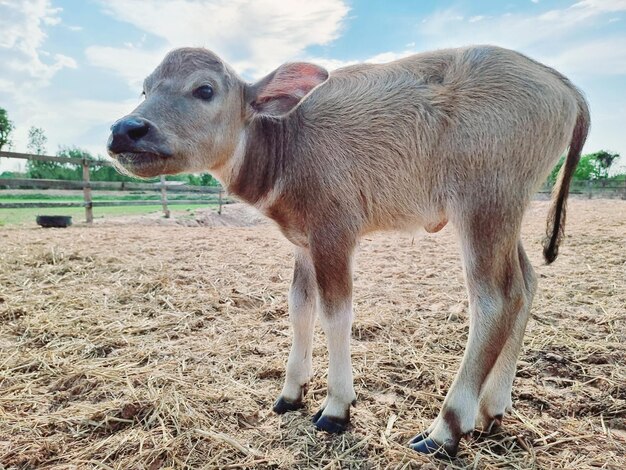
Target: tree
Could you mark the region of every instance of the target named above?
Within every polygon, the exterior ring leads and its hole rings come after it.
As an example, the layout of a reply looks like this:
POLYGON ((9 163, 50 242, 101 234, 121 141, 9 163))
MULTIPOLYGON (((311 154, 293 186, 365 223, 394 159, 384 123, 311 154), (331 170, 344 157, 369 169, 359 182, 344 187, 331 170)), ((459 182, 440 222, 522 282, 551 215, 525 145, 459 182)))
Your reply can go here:
MULTIPOLYGON (((608 175, 613 162, 619 158, 619 154, 613 154, 606 151, 602 150, 594 153, 583 155, 580 159, 573 176, 573 180, 586 181, 604 179, 608 178, 608 175)), ((562 157, 552 171, 548 179, 551 184, 555 183, 559 172, 566 158, 562 157)))
POLYGON ((43 129, 34 126, 29 129, 28 134, 28 141, 27 148, 30 153, 38 155, 44 155, 46 152, 46 148, 47 138, 43 129))
POLYGON ((597 169, 597 173, 599 178, 607 178, 611 167, 614 162, 621 156, 617 153, 613 154, 604 150, 602 150, 590 155, 595 159, 597 169))
MULTIPOLYGON (((63 179, 62 172, 64 166, 56 162, 48 162, 33 160, 29 160, 27 163, 27 173, 29 178, 44 179, 63 179)), ((28 132, 28 140, 27 149, 29 153, 37 155, 44 155, 46 152, 46 148, 47 138, 43 129, 32 126, 28 132)))
POLYGON ((5 109, 0 108, 0 151, 5 146, 10 146, 11 144, 10 135, 14 128, 13 122, 8 119, 8 115, 5 109))
MULTIPOLYGON (((57 156, 61 157, 70 158, 78 160, 77 165, 71 165, 67 170, 68 173, 64 179, 77 180, 82 180, 82 167, 80 163, 83 159, 90 160, 98 160, 99 158, 94 157, 91 153, 86 150, 73 146, 70 147, 63 147, 57 152, 57 156)), ((103 172, 103 167, 90 167, 90 179, 94 181, 106 181, 110 172, 106 171, 103 172)), ((118 181, 113 179, 110 181, 118 181)))
POLYGON ((185 182, 190 185, 197 186, 218 186, 219 182, 208 173, 204 173, 199 175, 195 174, 181 175, 176 176, 184 176, 180 180, 185 182))
MULTIPOLYGON (((72 146, 70 147, 63 147, 57 152, 57 156, 77 160, 77 165, 62 165, 62 168, 58 170, 56 179, 77 180, 82 180, 82 171, 81 160, 84 159, 98 161, 106 160, 100 156, 96 157, 86 150, 72 146)), ((137 179, 120 173, 114 168, 110 166, 90 166, 90 179, 93 181, 130 181, 128 182, 138 181, 137 179)), ((143 179, 141 182, 145 182, 143 179)))

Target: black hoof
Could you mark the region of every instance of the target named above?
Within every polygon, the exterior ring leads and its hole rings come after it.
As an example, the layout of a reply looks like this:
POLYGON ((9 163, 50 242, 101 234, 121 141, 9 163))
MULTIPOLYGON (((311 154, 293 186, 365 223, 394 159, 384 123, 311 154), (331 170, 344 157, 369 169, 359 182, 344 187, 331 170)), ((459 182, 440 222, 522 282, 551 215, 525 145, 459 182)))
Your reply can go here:
POLYGON ((325 408, 321 408, 313 415, 312 419, 312 422, 315 423, 319 420, 323 413, 324 409, 325 408))
POLYGON ((491 433, 498 430, 501 427, 503 419, 503 415, 501 414, 497 414, 499 415, 494 416, 488 428, 488 432, 491 433))
POLYGON ((323 416, 322 413, 323 410, 321 410, 313 416, 313 421, 315 425, 318 430, 325 431, 332 434, 337 434, 345 432, 349 424, 349 418, 345 419, 329 416, 323 416))
POLYGON ((475 438, 480 438, 491 435, 497 433, 500 429, 502 424, 503 416, 502 414, 498 414, 493 417, 490 421, 488 426, 484 429, 477 429, 473 431, 472 436, 475 438))
POLYGON ((279 414, 283 414, 287 412, 294 411, 298 410, 303 408, 305 406, 301 400, 293 402, 287 401, 281 395, 274 404, 272 409, 275 413, 279 414))
POLYGON ((427 431, 425 431, 421 433, 412 438, 409 442, 409 445, 417 443, 427 438, 429 434, 429 432, 427 431))
POLYGON ((414 450, 420 453, 433 456, 439 459, 450 459, 455 457, 457 452, 457 447, 451 447, 453 446, 439 444, 431 438, 427 437, 427 433, 422 433, 411 440, 409 447, 414 450), (423 436, 424 439, 418 440, 417 439, 423 436))

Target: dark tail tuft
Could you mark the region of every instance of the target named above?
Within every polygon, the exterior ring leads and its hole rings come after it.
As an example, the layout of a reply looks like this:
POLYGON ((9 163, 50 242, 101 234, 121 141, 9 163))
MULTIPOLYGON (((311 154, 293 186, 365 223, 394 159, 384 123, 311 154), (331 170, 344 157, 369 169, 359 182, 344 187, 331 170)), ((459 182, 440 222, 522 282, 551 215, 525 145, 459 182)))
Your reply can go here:
POLYGON ((543 241, 543 254, 547 264, 551 263, 557 258, 558 254, 559 245, 564 235, 564 231, 566 215, 566 206, 569 190, 571 180, 581 156, 581 152, 587 137, 590 123, 590 118, 587 104, 581 94, 579 92, 579 109, 577 119, 566 159, 559 173, 552 197, 552 205, 549 212, 546 230, 546 236, 543 241))

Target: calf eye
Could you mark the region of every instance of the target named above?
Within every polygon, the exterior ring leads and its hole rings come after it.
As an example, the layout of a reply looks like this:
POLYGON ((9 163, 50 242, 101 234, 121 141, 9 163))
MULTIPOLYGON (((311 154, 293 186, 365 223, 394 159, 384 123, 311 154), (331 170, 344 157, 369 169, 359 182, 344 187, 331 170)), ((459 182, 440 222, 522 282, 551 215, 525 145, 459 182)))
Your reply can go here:
POLYGON ((205 100, 207 101, 211 99, 213 95, 213 88, 209 85, 204 85, 199 87, 193 91, 193 96, 200 99, 205 100))

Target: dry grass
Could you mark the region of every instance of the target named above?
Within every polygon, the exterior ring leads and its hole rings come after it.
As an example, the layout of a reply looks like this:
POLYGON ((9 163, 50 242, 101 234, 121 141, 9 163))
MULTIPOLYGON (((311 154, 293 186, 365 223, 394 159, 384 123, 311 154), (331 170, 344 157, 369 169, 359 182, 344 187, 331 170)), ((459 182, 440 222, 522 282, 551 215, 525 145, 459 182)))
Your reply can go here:
POLYGON ((239 228, 108 225, 61 230, 3 229, 0 239, 0 468, 98 468, 102 469, 165 468, 609 468, 626 469, 626 202, 614 200, 570 201, 568 236, 558 261, 551 267, 541 266, 540 243, 547 203, 535 202, 528 215, 523 238, 541 281, 521 357, 514 392, 515 410, 496 435, 462 444, 457 461, 440 463, 406 449, 406 441, 434 419, 458 366, 467 336, 467 306, 454 236, 448 227, 439 234, 414 240, 403 234, 376 235, 362 241, 356 279, 353 355, 358 402, 351 431, 338 437, 316 432, 309 418, 325 395, 326 354, 322 334, 316 336, 315 376, 305 410, 277 417, 269 409, 279 393, 290 340, 286 300, 291 268, 290 248, 275 228, 267 225, 239 228))

